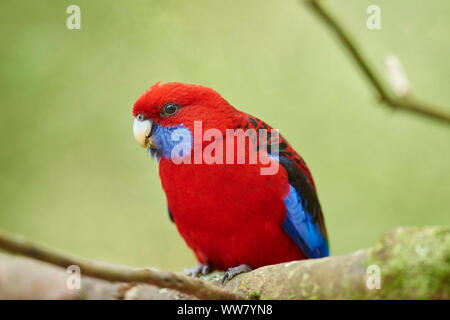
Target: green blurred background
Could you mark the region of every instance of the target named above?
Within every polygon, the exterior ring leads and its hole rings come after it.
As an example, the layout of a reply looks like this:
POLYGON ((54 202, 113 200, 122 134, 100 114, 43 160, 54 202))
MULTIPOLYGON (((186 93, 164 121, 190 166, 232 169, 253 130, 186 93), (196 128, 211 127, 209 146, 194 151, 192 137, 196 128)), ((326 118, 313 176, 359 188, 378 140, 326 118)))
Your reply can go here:
MULTIPOLYGON (((308 8, 297 1, 113 1, 107 0, 33 1, 1 0, 0 5, 1 36, 0 63, 1 116, 0 201, 0 228, 17 233, 83 257, 140 266, 152 266, 177 270, 196 262, 167 216, 165 197, 160 186, 156 162, 136 143, 132 135, 131 105, 154 81, 178 81, 211 86, 238 108, 266 120, 281 132, 302 155, 312 170, 323 206, 333 254, 341 254, 369 246, 383 233, 397 226, 450 224, 450 127, 402 112, 393 113, 375 101, 373 92, 336 39, 308 8), (81 30, 68 30, 66 9, 72 3, 81 7, 81 30)), ((382 72, 385 58, 390 52, 399 55, 416 95, 450 108, 450 19, 450 2, 446 0, 384 0, 327 1, 333 11, 357 39, 366 54, 382 72), (372 4, 381 6, 382 30, 372 32, 366 28, 366 7, 372 4)))

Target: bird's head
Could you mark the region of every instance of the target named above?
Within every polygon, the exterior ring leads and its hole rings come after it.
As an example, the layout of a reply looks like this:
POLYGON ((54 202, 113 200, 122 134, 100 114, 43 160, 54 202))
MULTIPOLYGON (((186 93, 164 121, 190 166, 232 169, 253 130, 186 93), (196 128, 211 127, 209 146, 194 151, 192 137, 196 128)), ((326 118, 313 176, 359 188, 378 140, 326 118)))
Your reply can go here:
POLYGON ((182 139, 192 144, 192 136, 195 121, 201 121, 203 130, 211 128, 222 130, 226 129, 227 123, 238 111, 234 108, 214 90, 204 86, 174 82, 164 83, 158 82, 150 87, 135 103, 133 109, 134 122, 133 129, 134 136, 140 145, 147 148, 159 157, 165 155, 169 156, 175 144, 182 139), (174 138, 174 130, 178 131, 174 138))

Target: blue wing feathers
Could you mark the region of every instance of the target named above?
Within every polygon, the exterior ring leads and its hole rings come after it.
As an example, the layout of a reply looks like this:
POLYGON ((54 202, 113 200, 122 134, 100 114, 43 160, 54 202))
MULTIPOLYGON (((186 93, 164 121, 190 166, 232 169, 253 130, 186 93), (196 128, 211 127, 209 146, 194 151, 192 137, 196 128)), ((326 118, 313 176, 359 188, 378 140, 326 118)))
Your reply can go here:
POLYGON ((312 216, 305 209, 307 206, 305 201, 302 205, 302 200, 293 186, 290 186, 290 192, 284 201, 286 208, 286 218, 283 224, 283 228, 288 234, 298 245, 307 256, 309 258, 317 258, 324 257, 329 255, 328 242, 322 234, 319 224, 315 223, 312 216))

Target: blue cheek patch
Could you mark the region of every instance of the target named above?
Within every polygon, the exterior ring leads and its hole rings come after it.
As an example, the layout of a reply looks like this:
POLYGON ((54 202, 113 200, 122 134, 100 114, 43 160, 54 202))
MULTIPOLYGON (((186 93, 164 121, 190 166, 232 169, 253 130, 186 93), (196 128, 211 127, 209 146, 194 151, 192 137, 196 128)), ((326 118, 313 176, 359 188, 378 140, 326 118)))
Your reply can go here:
POLYGON ((285 220, 283 223, 283 228, 309 258, 317 258, 324 257, 329 255, 328 242, 322 235, 319 225, 313 222, 312 216, 306 212, 299 196, 295 189, 290 185, 290 192, 284 201, 287 211, 285 220))
POLYGON ((154 140, 155 148, 157 149, 148 149, 152 155, 157 157, 158 161, 163 157, 167 159, 172 159, 172 152, 175 158, 182 158, 186 156, 190 155, 192 149, 193 141, 192 132, 182 124, 181 125, 170 127, 163 127, 159 125, 155 125, 153 129, 152 135, 154 140))

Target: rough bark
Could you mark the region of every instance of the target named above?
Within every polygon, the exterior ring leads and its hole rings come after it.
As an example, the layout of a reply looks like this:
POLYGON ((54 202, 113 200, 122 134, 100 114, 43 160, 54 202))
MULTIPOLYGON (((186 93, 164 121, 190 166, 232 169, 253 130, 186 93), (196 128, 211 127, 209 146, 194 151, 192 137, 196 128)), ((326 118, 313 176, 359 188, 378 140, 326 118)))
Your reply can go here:
MULTIPOLYGON (((298 261, 264 267, 238 276, 225 284, 225 288, 233 291, 249 299, 450 299, 450 227, 429 227, 427 228, 399 228, 384 236, 371 248, 344 255, 320 259, 298 261), (371 265, 377 265, 381 273, 381 289, 368 289, 367 282, 370 276, 366 269, 371 265)), ((89 277, 82 276, 81 289, 68 289, 66 285, 68 275, 64 269, 31 259, 4 254, 0 254, 0 299, 196 299, 192 296, 183 294, 176 291, 143 284, 113 283, 89 277)), ((221 273, 216 272, 208 276, 203 276, 204 280, 220 285, 221 273)))

